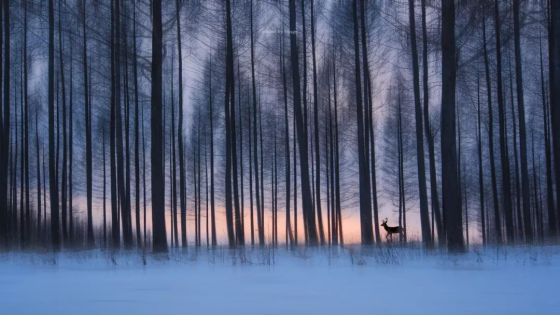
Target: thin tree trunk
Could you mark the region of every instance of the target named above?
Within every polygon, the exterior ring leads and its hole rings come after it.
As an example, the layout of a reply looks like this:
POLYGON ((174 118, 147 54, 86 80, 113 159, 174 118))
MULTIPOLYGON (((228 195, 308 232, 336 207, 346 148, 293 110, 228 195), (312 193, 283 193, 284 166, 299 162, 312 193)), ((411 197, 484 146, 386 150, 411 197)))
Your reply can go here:
POLYGON ((539 46, 541 89, 542 100, 543 118, 543 123, 545 146, 546 165, 547 207, 548 215, 549 237, 555 238, 557 234, 556 218, 553 192, 552 167, 551 146, 549 124, 548 108, 544 75, 544 71, 541 38, 539 35, 539 46))
MULTIPOLYGON (((496 242, 500 245, 502 242, 502 232, 499 208, 496 170, 495 163, 494 153, 493 112, 492 102, 491 83, 489 67, 488 53, 486 41, 486 18, 483 16, 483 45, 485 69, 486 84, 489 120, 489 146, 492 186, 492 190, 494 209, 494 219, 496 234, 496 242)), ((486 7, 484 7, 483 13, 486 13, 486 7)))
POLYGON ((62 170, 61 204, 62 226, 63 239, 66 243, 68 240, 67 211, 67 138, 67 128, 66 123, 67 119, 66 112, 66 95, 64 71, 63 52, 62 32, 61 25, 61 17, 62 13, 59 1, 58 6, 59 11, 58 22, 59 48, 59 57, 60 65, 59 63, 61 77, 62 91, 62 100, 63 108, 62 112, 63 128, 63 147, 62 170))
MULTIPOLYGON (((51 212, 51 231, 53 248, 56 252, 60 250, 59 196, 58 195, 58 188, 56 178, 55 134, 54 125, 54 36, 54 7, 53 0, 49 0, 49 52, 48 71, 49 83, 48 94, 49 116, 49 181, 51 212)), ((5 85, 4 104, 9 106, 9 80, 5 80, 5 85)), ((9 25, 9 0, 4 0, 4 8, 6 16, 6 25, 9 25)), ((4 57, 7 61, 5 71, 5 79, 9 78, 9 53, 4 57)), ((6 31, 6 52, 9 52, 9 32, 6 31)))
POLYGON ((288 111, 287 79, 285 66, 284 63, 284 36, 282 36, 280 41, 281 45, 280 65, 282 73, 283 90, 284 106, 284 125, 285 169, 285 173, 286 213, 286 246, 294 244, 294 238, 291 225, 290 205, 291 181, 290 177, 291 173, 290 166, 290 153, 289 134, 288 111))
POLYGON ((253 16, 253 0, 251 0, 251 11, 250 15, 251 31, 251 71, 252 89, 253 117, 254 125, 253 134, 254 150, 253 154, 254 158, 255 174, 255 185, 256 189, 255 191, 257 211, 257 218, 259 234, 259 244, 261 247, 264 246, 264 232, 262 229, 261 224, 262 220, 261 215, 262 214, 261 207, 261 196, 259 188, 259 180, 258 145, 257 126, 258 128, 257 117, 257 108, 256 87, 255 70, 254 51, 253 16))
POLYGON ((103 244, 106 248, 107 246, 107 230, 106 211, 106 158, 106 150, 105 133, 105 129, 103 129, 102 143, 103 149, 103 244))
MULTIPOLYGON (((112 247, 120 247, 120 229, 118 223, 119 219, 118 208, 118 202, 119 194, 117 191, 117 175, 115 157, 115 137, 116 129, 115 124, 116 120, 115 115, 116 100, 115 81, 115 39, 114 32, 115 34, 114 4, 114 0, 111 0, 111 106, 110 129, 110 164, 111 186, 111 207, 112 219, 111 223, 112 229, 112 247)), ((84 24, 84 31, 85 29, 85 22, 84 24)))
MULTIPOLYGON (((318 245, 318 239, 313 207, 311 199, 311 185, 309 173, 309 163, 306 126, 304 122, 304 118, 301 107, 301 99, 299 67, 299 60, 297 43, 296 24, 296 13, 295 0, 289 0, 290 22, 290 35, 291 57, 293 82, 294 104, 296 119, 296 123, 298 143, 300 151, 300 171, 302 191, 302 204, 305 215, 305 224, 307 231, 308 241, 310 246, 314 246, 318 245)), ((306 88, 307 84, 306 73, 306 53, 304 44, 304 92, 303 96, 304 100, 304 106, 306 109, 306 88)), ((302 37, 305 39, 305 29, 302 37)), ((305 28, 305 21, 302 22, 305 28)))
MULTIPOLYGON (((74 227, 73 204, 73 100, 73 88, 74 90, 73 81, 73 57, 70 60, 70 82, 69 105, 69 135, 68 144, 69 148, 68 165, 69 172, 68 173, 68 201, 69 233, 69 238, 72 243, 74 242, 74 227)), ((70 32, 70 55, 74 57, 73 52, 72 37, 70 32)))
POLYGON ((180 196, 181 218, 181 239, 183 248, 187 246, 186 211, 186 185, 184 159, 185 154, 183 144, 183 121, 184 117, 183 112, 183 79, 182 56, 181 31, 180 18, 180 1, 176 0, 176 9, 177 31, 178 62, 179 64, 179 118, 178 135, 179 157, 180 196))
POLYGON ((41 190, 41 178, 40 163, 40 159, 39 134, 38 113, 38 109, 35 116, 36 134, 36 156, 37 178, 37 236, 39 239, 42 237, 41 230, 42 211, 41 190))
POLYGON ((136 2, 135 0, 133 11, 133 57, 134 85, 135 114, 134 133, 135 144, 134 145, 134 153, 135 162, 134 160, 135 170, 135 197, 136 219, 136 240, 138 248, 142 246, 142 240, 140 226, 140 164, 139 141, 139 99, 138 84, 137 57, 136 28, 136 2))
MULTIPOLYGON (((92 210, 93 206, 92 205, 92 153, 91 129, 90 106, 88 96, 88 80, 87 57, 87 48, 86 25, 86 6, 84 3, 82 15, 83 21, 83 59, 84 81, 84 108, 85 118, 86 140, 86 164, 87 208, 87 242, 90 247, 94 245, 92 210)), ((115 221, 111 224, 115 227, 115 221)))
POLYGON ((497 67, 497 85, 500 131, 500 156, 502 168, 502 183, 503 205, 506 224, 507 243, 514 243, 513 217, 512 213, 511 196, 511 188, 510 171, 508 153, 506 149, 506 145, 507 131, 505 123, 505 106, 503 98, 502 68, 500 31, 501 27, 499 13, 499 7, 498 0, 495 0, 495 11, 494 15, 495 19, 496 37, 497 67))
POLYGON ((321 206, 322 202, 321 197, 321 172, 320 161, 321 163, 320 154, 319 125, 318 94, 317 87, 318 89, 316 64, 315 41, 315 23, 314 0, 311 0, 311 24, 312 46, 313 76, 314 113, 315 155, 315 187, 316 205, 318 224, 320 241, 323 246, 325 243, 325 239, 322 216, 322 210, 321 206))
POLYGON ((210 191, 211 211, 212 221, 211 219, 212 237, 212 246, 214 247, 217 245, 216 230, 215 212, 214 181, 214 143, 213 114, 212 91, 212 55, 210 58, 210 68, 209 75, 210 73, 209 92, 209 110, 210 132, 210 183, 210 191))
POLYGON ((333 93, 334 101, 335 123, 335 135, 336 157, 336 164, 335 168, 336 178, 336 208, 338 224, 338 228, 340 244, 344 245, 343 233, 342 218, 341 212, 342 212, 341 204, 340 175, 340 152, 339 133, 338 116, 337 93, 336 67, 336 62, 334 57, 333 60, 333 93))
POLYGON ((24 91, 24 96, 23 96, 25 107, 25 129, 24 133, 25 137, 25 141, 24 145, 25 151, 25 199, 26 223, 27 239, 30 239, 31 235, 31 221, 30 198, 30 192, 29 173, 30 169, 29 162, 29 113, 28 90, 28 67, 27 56, 28 46, 27 42, 28 24, 28 5, 26 1, 24 4, 24 32, 23 69, 24 91))
POLYGON ((227 231, 228 237, 229 247, 234 248, 236 244, 237 240, 235 236, 233 201, 231 192, 232 186, 231 182, 232 178, 232 138, 230 103, 234 103, 234 98, 231 97, 234 87, 231 83, 233 76, 233 65, 230 65, 230 54, 233 50, 231 49, 232 39, 230 36, 231 20, 231 8, 230 1, 226 0, 226 30, 227 34, 226 63, 225 97, 224 102, 225 121, 226 153, 225 182, 226 216, 227 231))
POLYGON ((436 224, 439 244, 445 245, 446 239, 444 235, 440 209, 436 171, 435 150, 433 135, 431 129, 429 110, 429 89, 428 82, 429 78, 428 69, 428 41, 426 21, 426 0, 421 0, 422 22, 423 44, 423 100, 424 104, 423 108, 424 118, 424 125, 429 153, 430 179, 431 202, 436 224))
POLYGON ((517 228, 517 235, 523 240, 523 226, 521 210, 521 197, 520 186, 519 167, 519 163, 517 155, 518 152, 517 147, 517 130, 515 112, 514 106, 513 83, 513 76, 511 70, 511 62, 510 65, 510 85, 511 105, 513 138, 513 146, 514 148, 513 152, 514 156, 515 174, 515 184, 516 194, 515 198, 516 202, 517 228))
POLYGON ((484 186, 484 182, 482 160, 482 134, 481 121, 480 98, 480 80, 477 73, 477 126, 478 130, 477 135, 477 142, 478 162, 479 194, 480 207, 480 211, 482 238, 482 242, 484 246, 487 242, 486 229, 485 203, 484 186))
POLYGON ((525 112, 523 97, 523 83, 521 57, 520 30, 519 14, 520 0, 513 0, 514 37, 516 78, 519 121, 520 153, 521 163, 521 167, 523 203, 523 210, 526 242, 533 243, 533 231, 529 221, 530 213, 530 199, 529 186, 530 180, 528 172, 526 131, 525 112))

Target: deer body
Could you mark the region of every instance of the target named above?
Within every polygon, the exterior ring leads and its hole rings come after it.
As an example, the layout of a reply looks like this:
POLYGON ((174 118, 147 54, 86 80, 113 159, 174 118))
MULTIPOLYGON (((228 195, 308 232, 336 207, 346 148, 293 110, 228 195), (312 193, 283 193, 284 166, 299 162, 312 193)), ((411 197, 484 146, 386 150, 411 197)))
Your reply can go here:
POLYGON ((391 236, 391 242, 392 240, 392 234, 398 234, 401 232, 401 228, 400 226, 392 227, 387 225, 387 219, 385 220, 383 220, 381 225, 380 226, 384 227, 387 233, 386 236, 387 241, 391 236))

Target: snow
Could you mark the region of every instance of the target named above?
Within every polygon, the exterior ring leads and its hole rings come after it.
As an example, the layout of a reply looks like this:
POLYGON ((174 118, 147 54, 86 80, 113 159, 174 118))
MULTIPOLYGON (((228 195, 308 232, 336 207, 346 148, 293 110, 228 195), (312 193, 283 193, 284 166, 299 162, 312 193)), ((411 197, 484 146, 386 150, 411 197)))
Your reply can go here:
POLYGON ((309 249, 299 248, 293 251, 278 249, 232 251, 221 248, 214 251, 189 249, 187 253, 175 248, 168 256, 143 255, 136 251, 109 252, 98 250, 59 253, 10 252, 0 253, 0 313, 5 314, 234 314, 454 314, 541 314, 560 313, 560 302, 557 290, 560 279, 560 247, 556 246, 487 248, 478 248, 465 255, 451 255, 437 251, 429 253, 415 246, 404 248, 390 247, 369 249, 352 246, 343 249, 309 249))

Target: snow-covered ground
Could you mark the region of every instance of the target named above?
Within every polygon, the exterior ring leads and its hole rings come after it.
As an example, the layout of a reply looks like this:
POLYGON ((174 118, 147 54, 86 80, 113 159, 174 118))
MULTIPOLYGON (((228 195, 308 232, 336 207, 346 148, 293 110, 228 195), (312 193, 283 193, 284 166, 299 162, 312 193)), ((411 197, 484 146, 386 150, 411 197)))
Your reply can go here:
POLYGON ((333 250, 317 249, 232 251, 224 249, 196 251, 190 247, 187 253, 175 250, 165 257, 148 255, 144 258, 140 252, 109 253, 105 251, 65 252, 58 255, 14 252, 0 254, 0 314, 107 314, 295 314, 425 314, 457 313, 464 314, 560 314, 560 246, 474 249, 467 255, 452 255, 436 252, 428 254, 417 248, 384 248, 364 249, 357 247, 333 250))

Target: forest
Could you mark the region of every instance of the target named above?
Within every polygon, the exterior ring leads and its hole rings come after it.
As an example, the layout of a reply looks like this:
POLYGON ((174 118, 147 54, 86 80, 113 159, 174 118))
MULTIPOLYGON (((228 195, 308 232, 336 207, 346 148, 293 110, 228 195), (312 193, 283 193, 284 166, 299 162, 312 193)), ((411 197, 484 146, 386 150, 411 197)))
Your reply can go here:
POLYGON ((66 249, 140 249, 157 253, 174 248, 313 247, 341 247, 347 244, 373 245, 419 243, 426 249, 441 248, 453 253, 468 252, 471 245, 557 244, 560 216, 560 1, 548 0, 236 0, 2 0, 0 16, 0 250, 47 249, 56 252, 66 249))

